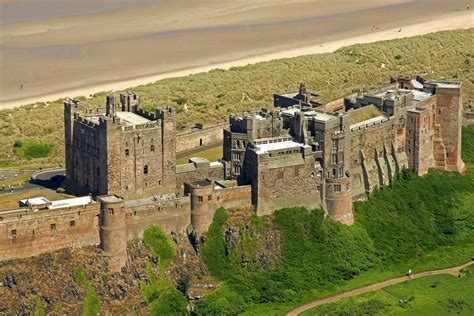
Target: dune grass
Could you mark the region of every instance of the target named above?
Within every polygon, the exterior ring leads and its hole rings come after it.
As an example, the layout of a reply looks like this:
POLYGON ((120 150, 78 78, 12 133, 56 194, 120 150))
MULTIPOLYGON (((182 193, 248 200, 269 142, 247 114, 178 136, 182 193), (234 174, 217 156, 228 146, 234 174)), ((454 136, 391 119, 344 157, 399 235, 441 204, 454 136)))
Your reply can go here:
MULTIPOLYGON (((197 122, 209 124, 223 121, 231 114, 272 105, 272 94, 276 92, 294 91, 300 82, 305 82, 309 89, 318 92, 323 100, 330 101, 358 91, 386 85, 389 79, 402 73, 417 74, 431 80, 455 80, 463 82, 465 99, 474 98, 474 55, 472 51, 474 44, 474 29, 434 33, 418 37, 351 46, 340 49, 333 53, 305 56, 260 63, 243 67, 236 67, 226 71, 218 70, 177 78, 172 78, 130 89, 141 93, 144 107, 150 109, 158 106, 169 105, 177 108, 177 126, 183 128, 197 122)), ((62 164, 64 159, 63 115, 62 100, 48 103, 38 103, 19 108, 0 111, 0 168, 14 165, 29 169, 33 165, 45 167, 62 164), (28 160, 16 156, 14 149, 14 142, 19 139, 29 139, 57 145, 56 150, 48 157, 28 160)), ((95 94, 91 99, 80 98, 91 106, 104 105, 106 92, 95 94)))

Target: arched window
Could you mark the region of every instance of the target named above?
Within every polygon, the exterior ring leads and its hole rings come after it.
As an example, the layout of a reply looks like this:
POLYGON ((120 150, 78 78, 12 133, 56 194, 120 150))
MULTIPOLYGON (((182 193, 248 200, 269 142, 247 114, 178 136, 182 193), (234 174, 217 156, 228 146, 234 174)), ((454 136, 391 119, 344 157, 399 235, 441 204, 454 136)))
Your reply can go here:
POLYGON ((148 165, 145 165, 144 168, 144 173, 145 175, 148 174, 148 165))
POLYGON ((125 155, 128 156, 129 156, 129 149, 125 149, 125 155))
POLYGON ((199 141, 199 146, 202 146, 203 145, 203 141, 201 137, 199 141))
POLYGON ((152 145, 150 147, 151 152, 154 152, 155 151, 155 147, 156 146, 152 145))

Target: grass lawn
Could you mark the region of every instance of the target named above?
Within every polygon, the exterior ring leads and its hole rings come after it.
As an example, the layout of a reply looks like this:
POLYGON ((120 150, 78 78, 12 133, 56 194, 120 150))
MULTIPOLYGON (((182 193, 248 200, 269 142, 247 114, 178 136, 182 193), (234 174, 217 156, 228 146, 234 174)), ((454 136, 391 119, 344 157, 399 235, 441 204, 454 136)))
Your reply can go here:
POLYGON ((223 149, 222 144, 217 144, 219 145, 214 145, 202 147, 197 150, 191 150, 183 152, 177 154, 177 164, 183 164, 188 163, 189 159, 193 157, 201 157, 207 159, 211 162, 216 161, 221 158, 222 158, 223 154, 223 149))
POLYGON ((301 314, 306 316, 313 315, 467 315, 474 315, 474 274, 470 273, 465 277, 461 278, 446 274, 442 275, 424 277, 388 287, 378 291, 368 293, 336 302, 319 306, 301 314))

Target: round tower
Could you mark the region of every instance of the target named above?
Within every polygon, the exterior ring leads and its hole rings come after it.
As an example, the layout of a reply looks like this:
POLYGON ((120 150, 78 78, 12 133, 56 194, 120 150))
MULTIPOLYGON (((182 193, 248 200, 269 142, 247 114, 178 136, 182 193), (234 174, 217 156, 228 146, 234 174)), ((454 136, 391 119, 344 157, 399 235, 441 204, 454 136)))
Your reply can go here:
POLYGON ((342 178, 328 178, 325 180, 326 184, 326 205, 329 216, 334 219, 344 224, 349 225, 353 224, 354 218, 352 209, 353 205, 352 202, 351 177, 344 177, 342 178))
POLYGON ((213 182, 208 180, 193 181, 189 186, 191 201, 191 223, 195 232, 202 233, 207 231, 213 219, 213 182))
POLYGON ((127 254, 126 250, 127 246, 127 239, 124 202, 122 199, 115 196, 105 196, 97 198, 101 202, 100 219, 100 236, 101 248, 105 256, 108 257, 108 266, 110 271, 115 272, 120 272, 122 267, 126 266, 127 258, 127 254))

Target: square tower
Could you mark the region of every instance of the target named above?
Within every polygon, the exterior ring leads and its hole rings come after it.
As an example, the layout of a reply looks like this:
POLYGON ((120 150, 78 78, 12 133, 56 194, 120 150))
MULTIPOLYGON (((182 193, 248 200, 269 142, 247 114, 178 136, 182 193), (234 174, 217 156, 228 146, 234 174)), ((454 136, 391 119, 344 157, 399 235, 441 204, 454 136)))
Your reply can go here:
POLYGON ((148 112, 139 107, 140 98, 134 94, 121 94, 121 104, 117 105, 112 95, 107 97, 106 109, 90 110, 79 109, 74 111, 77 107, 69 101, 65 101, 66 155, 66 173, 68 189, 76 193, 91 193, 99 195, 116 195, 126 198, 135 198, 175 191, 176 187, 175 174, 175 114, 171 108, 157 109, 155 113, 148 112))

